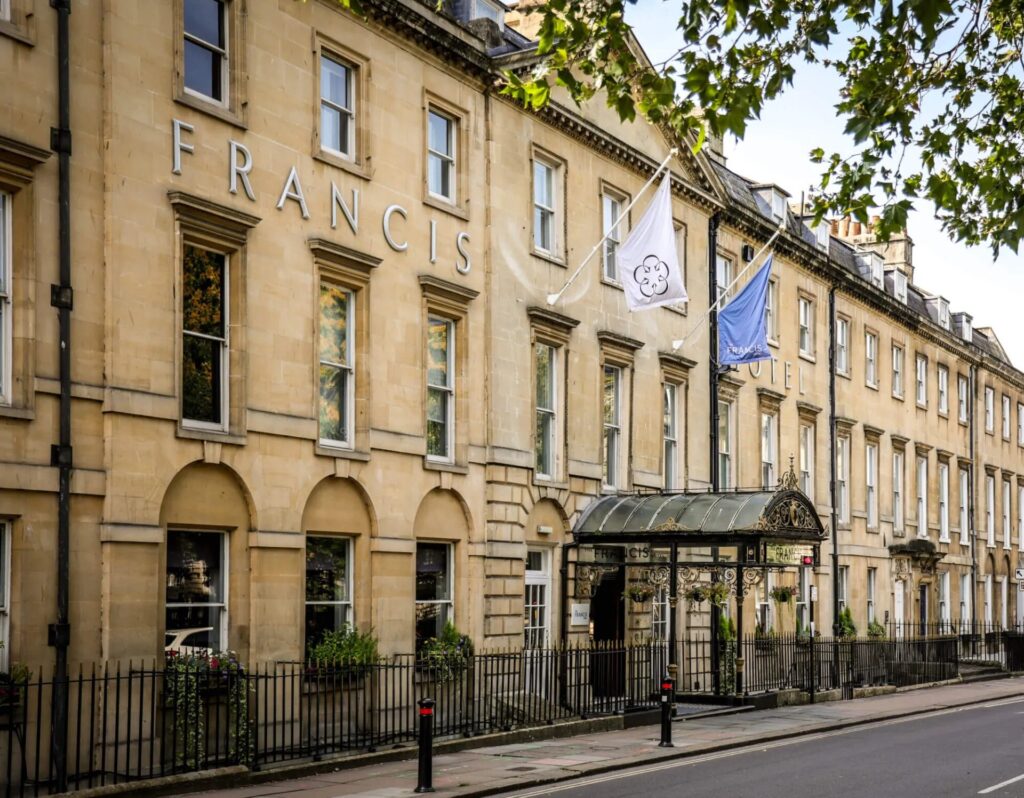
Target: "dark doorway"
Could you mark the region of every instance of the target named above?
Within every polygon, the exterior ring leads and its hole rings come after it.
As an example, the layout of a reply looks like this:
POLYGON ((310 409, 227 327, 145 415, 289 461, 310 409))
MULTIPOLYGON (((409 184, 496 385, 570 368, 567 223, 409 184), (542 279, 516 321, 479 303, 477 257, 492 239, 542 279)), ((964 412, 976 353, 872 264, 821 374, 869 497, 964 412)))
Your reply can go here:
POLYGON ((610 698, 623 696, 625 692, 624 605, 623 594, 625 586, 624 569, 618 569, 614 572, 605 574, 595 589, 591 602, 592 638, 596 648, 591 655, 591 681, 595 698, 610 698))

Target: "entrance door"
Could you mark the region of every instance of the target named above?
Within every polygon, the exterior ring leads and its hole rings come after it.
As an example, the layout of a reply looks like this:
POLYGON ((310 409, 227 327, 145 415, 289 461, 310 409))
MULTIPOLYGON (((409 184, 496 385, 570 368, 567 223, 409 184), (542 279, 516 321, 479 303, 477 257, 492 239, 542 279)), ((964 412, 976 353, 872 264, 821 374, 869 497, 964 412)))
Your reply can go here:
POLYGON ((928 586, 923 584, 919 586, 919 630, 921 635, 927 635, 928 611, 928 586))
POLYGON ((591 682, 595 698, 608 698, 624 696, 625 690, 624 612, 623 594, 625 585, 625 569, 619 568, 615 572, 605 574, 595 590, 591 602, 592 638, 595 650, 591 653, 591 682))
POLYGON ((898 639, 903 637, 904 611, 904 583, 901 581, 896 581, 894 589, 894 613, 895 635, 898 639))
POLYGON ((549 669, 545 668, 546 656, 543 650, 549 645, 550 623, 550 601, 551 585, 550 552, 542 549, 529 549, 527 555, 525 575, 524 616, 524 687, 528 692, 547 695, 549 669))

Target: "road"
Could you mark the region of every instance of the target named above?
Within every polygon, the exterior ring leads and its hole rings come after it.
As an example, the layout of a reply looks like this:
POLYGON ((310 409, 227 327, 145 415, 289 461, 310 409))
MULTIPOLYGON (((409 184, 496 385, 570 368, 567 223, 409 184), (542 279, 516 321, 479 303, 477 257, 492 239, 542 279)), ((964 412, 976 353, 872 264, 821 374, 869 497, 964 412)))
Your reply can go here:
POLYGON ((975 796, 1024 796, 1024 697, 818 734, 590 777, 556 786, 505 793, 511 798, 538 798, 554 794, 562 798, 684 798, 695 796, 702 798, 858 798, 975 796))

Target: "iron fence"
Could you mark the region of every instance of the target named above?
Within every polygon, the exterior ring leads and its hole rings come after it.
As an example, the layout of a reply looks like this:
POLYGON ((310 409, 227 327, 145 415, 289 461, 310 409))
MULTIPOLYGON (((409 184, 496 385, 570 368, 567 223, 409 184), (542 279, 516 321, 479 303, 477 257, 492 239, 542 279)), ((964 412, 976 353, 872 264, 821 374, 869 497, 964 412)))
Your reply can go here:
POLYGON ((888 637, 896 639, 917 639, 941 636, 952 636, 957 639, 959 660, 964 662, 995 663, 1006 666, 1006 637, 1009 632, 1022 631, 1021 627, 1005 626, 991 622, 964 620, 946 620, 927 623, 899 623, 889 622, 886 627, 888 637))

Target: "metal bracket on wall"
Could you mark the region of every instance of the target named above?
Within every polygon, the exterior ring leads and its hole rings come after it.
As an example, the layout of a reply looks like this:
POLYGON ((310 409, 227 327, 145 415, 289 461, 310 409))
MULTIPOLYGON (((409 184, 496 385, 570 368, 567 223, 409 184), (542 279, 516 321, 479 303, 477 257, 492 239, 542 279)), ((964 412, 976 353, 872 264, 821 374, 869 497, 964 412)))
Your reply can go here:
POLYGON ((55 152, 60 153, 66 153, 69 157, 72 153, 72 137, 70 129, 66 129, 51 127, 50 132, 50 149, 55 152))
POLYGON ((63 466, 71 468, 73 460, 72 453, 72 445, 63 446, 55 444, 51 446, 51 465, 56 467, 63 466))
POLYGON ((62 646, 67 647, 70 642, 70 624, 66 623, 54 623, 48 625, 48 645, 52 647, 62 646))
POLYGON ((69 286, 62 286, 51 283, 51 306, 62 309, 73 310, 73 289, 69 286))

